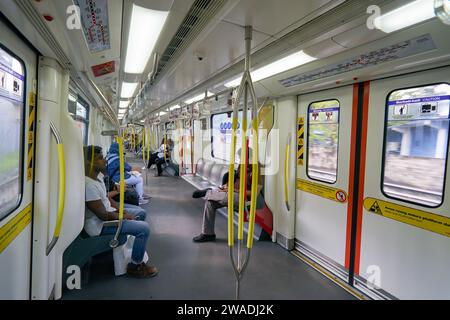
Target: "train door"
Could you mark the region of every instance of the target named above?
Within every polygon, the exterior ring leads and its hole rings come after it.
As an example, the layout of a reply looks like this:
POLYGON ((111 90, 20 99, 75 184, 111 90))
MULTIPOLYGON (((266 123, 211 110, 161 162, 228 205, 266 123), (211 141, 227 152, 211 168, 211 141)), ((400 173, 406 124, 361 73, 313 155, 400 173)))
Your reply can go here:
POLYGON ((360 275, 357 280, 368 281, 370 286, 380 292, 387 292, 401 299, 450 299, 450 278, 447 273, 450 266, 450 205, 448 170, 448 159, 450 92, 450 68, 446 67, 429 71, 374 81, 370 85, 370 98, 368 102, 367 153, 363 184, 364 192, 361 201, 358 231, 361 235, 356 241, 355 273, 360 275))
POLYGON ((0 123, 0 289, 0 299, 29 299, 30 293, 32 226, 33 186, 34 117, 36 110, 36 74, 37 54, 21 40, 17 34, 0 20, 0 27, 2 34, 0 41, 0 108, 1 112, 0 123))
POLYGON ((345 280, 349 274, 343 267, 346 263, 348 198, 350 165, 350 146, 352 131, 352 110, 354 102, 354 89, 350 86, 302 95, 298 97, 297 144, 297 184, 296 207, 295 236, 297 249, 331 269, 345 280))

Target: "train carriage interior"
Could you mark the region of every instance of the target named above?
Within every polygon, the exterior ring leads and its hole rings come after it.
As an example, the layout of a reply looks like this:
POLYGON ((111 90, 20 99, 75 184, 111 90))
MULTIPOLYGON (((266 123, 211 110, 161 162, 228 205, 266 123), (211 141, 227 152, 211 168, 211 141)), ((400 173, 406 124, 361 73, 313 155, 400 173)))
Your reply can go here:
POLYGON ((450 188, 449 184, 450 86, 450 0, 1 0, 0 13, 0 300, 450 300, 450 188))

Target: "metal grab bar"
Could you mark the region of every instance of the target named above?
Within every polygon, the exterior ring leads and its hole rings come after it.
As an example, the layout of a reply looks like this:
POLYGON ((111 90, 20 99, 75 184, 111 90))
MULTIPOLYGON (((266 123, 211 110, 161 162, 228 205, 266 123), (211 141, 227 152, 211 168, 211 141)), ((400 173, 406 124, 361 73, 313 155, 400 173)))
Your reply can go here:
POLYGON ((285 202, 287 210, 290 211, 289 198, 289 191, 288 187, 289 177, 289 162, 290 150, 291 138, 291 134, 289 134, 288 137, 285 154, 285 162, 284 181, 284 186, 285 202))
POLYGON ((110 241, 110 247, 112 248, 116 248, 119 244, 118 238, 121 231, 123 222, 124 202, 125 183, 124 170, 124 163, 123 142, 123 138, 119 136, 118 135, 117 140, 119 147, 119 153, 120 169, 119 167, 120 175, 120 191, 119 214, 119 220, 118 227, 115 234, 114 238, 110 241))
POLYGON ((59 170, 59 185, 58 202, 58 206, 57 219, 52 239, 46 249, 46 255, 47 257, 55 246, 59 238, 62 226, 62 222, 64 213, 65 199, 65 185, 66 181, 65 166, 64 149, 61 137, 55 126, 51 122, 50 125, 51 131, 57 143, 58 158, 59 170))
POLYGON ((236 278, 236 298, 238 301, 240 294, 240 283, 248 264, 253 243, 253 236, 255 219, 259 172, 258 161, 258 112, 257 101, 250 73, 250 55, 252 36, 252 26, 245 26, 245 44, 246 48, 245 69, 243 77, 239 86, 233 108, 232 140, 231 143, 228 191, 228 242, 230 249, 230 257, 236 278), (249 224, 247 238, 247 252, 246 257, 242 260, 242 251, 244 220, 245 194, 245 186, 246 168, 248 164, 247 158, 246 139, 247 128, 248 92, 250 92, 253 105, 252 110, 252 128, 253 138, 252 145, 253 149, 251 199, 249 224), (233 256, 234 236, 233 220, 234 216, 234 201, 235 163, 236 143, 238 120, 238 107, 243 93, 244 95, 243 122, 241 128, 242 140, 240 170, 239 207, 238 240, 237 265, 233 256))

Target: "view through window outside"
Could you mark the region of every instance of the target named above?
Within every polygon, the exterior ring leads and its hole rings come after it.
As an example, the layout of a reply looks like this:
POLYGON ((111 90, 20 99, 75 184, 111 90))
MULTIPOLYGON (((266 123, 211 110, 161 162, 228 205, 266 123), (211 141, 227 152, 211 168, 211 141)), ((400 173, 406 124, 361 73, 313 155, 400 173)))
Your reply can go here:
POLYGON ((428 86, 395 91, 388 97, 388 116, 385 149, 383 190, 388 196, 432 207, 436 207, 442 204, 443 199, 445 170, 447 153, 449 130, 450 84, 439 84, 428 86))
POLYGON ((1 111, 0 121, 0 220, 4 217, 17 206, 21 196, 20 175, 22 174, 21 147, 22 116, 24 105, 24 97, 25 71, 22 63, 0 48, 0 113, 1 111))
POLYGON ((325 101, 312 103, 309 107, 308 112, 308 121, 309 125, 308 136, 308 169, 307 167, 308 176, 312 179, 323 181, 329 183, 335 183, 337 179, 338 151, 339 121, 339 112, 340 108, 339 101, 334 100, 325 101))

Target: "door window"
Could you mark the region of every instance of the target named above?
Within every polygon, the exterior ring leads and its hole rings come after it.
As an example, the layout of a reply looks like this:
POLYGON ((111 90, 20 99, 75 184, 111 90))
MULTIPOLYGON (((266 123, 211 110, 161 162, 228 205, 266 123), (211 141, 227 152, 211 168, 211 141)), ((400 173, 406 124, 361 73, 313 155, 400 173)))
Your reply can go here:
POLYGON ((387 111, 384 150, 384 168, 382 188, 386 196, 430 207, 437 207, 441 205, 443 200, 448 145, 449 129, 450 85, 446 84, 439 84, 393 91, 387 98, 387 111))

